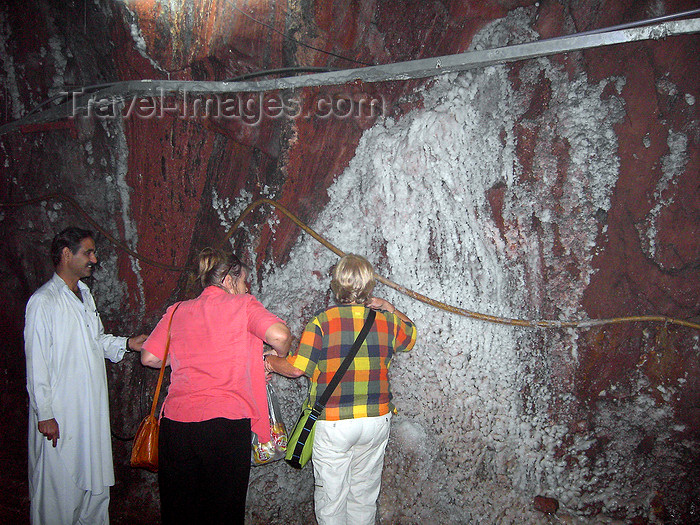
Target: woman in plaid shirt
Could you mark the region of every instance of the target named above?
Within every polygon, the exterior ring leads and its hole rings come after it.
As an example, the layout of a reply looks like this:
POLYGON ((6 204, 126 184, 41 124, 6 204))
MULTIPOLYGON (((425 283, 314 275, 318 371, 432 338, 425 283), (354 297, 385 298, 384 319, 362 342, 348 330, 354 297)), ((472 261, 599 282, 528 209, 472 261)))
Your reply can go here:
POLYGON ((334 375, 362 328, 369 308, 377 311, 375 322, 341 382, 331 396, 316 425, 312 458, 315 481, 315 511, 319 525, 336 524, 374 524, 377 498, 380 488, 384 454, 388 441, 391 415, 395 411, 388 381, 388 368, 395 351, 409 351, 416 341, 416 330, 412 321, 389 302, 371 295, 376 283, 374 269, 364 257, 350 254, 342 258, 333 270, 331 288, 338 304, 319 313, 306 325, 297 353, 287 359, 268 355, 265 369, 290 377, 308 376, 311 380, 308 405, 312 407, 334 375))

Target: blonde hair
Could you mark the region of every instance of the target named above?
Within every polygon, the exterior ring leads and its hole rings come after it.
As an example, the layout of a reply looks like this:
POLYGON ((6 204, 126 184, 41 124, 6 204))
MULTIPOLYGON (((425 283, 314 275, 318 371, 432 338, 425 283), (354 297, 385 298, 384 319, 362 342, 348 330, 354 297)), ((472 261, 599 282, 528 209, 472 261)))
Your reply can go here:
POLYGON ((221 287, 223 281, 227 275, 231 275, 234 280, 238 278, 242 271, 248 271, 247 267, 243 265, 236 255, 232 253, 227 253, 220 250, 207 247, 202 250, 198 256, 198 278, 203 288, 213 285, 221 287))
POLYGON ((364 303, 368 301, 376 284, 375 275, 372 265, 364 257, 353 254, 348 254, 341 258, 333 270, 331 284, 331 288, 335 296, 337 302, 342 304, 353 303, 364 303))

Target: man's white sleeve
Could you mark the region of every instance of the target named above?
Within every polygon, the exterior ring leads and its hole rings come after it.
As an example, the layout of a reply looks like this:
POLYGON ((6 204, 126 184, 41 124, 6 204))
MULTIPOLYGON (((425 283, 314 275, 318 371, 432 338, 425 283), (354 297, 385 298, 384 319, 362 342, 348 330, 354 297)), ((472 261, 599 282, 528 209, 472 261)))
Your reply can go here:
POLYGON ((49 365, 53 348, 53 340, 51 332, 51 326, 46 301, 40 297, 32 297, 27 305, 25 315, 25 327, 24 331, 27 377, 27 388, 31 407, 37 414, 39 422, 54 418, 52 403, 51 371, 49 365))
POLYGON ((98 326, 99 332, 98 339, 104 353, 104 357, 115 363, 121 361, 126 352, 126 342, 128 338, 126 337, 113 336, 113 335, 104 333, 104 329, 98 313, 98 326))

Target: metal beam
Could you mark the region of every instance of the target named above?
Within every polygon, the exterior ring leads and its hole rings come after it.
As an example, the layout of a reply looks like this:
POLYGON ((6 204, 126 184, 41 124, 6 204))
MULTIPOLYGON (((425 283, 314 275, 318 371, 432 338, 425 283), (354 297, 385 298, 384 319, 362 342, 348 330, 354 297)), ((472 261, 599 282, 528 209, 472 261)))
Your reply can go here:
POLYGON ((24 125, 75 117, 103 103, 107 105, 131 97, 155 98, 180 93, 186 93, 195 95, 210 94, 253 93, 317 86, 346 84, 358 81, 368 83, 417 79, 510 62, 606 46, 646 40, 658 40, 673 36, 700 33, 700 17, 633 28, 555 38, 498 48, 403 62, 322 73, 251 82, 146 80, 117 82, 94 93, 68 93, 72 100, 38 113, 31 114, 19 120, 0 126, 0 135, 19 129, 24 125))

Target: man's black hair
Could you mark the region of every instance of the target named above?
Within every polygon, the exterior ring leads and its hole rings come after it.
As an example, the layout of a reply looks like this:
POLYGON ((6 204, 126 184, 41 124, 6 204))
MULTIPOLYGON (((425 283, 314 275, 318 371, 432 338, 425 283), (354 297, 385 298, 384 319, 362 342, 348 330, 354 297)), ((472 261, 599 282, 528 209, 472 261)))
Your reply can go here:
POLYGON ((76 227, 68 227, 63 230, 54 237, 51 247, 51 255, 54 267, 57 267, 60 262, 63 248, 68 247, 74 255, 76 254, 80 247, 82 240, 88 238, 94 239, 93 233, 91 231, 76 227))

